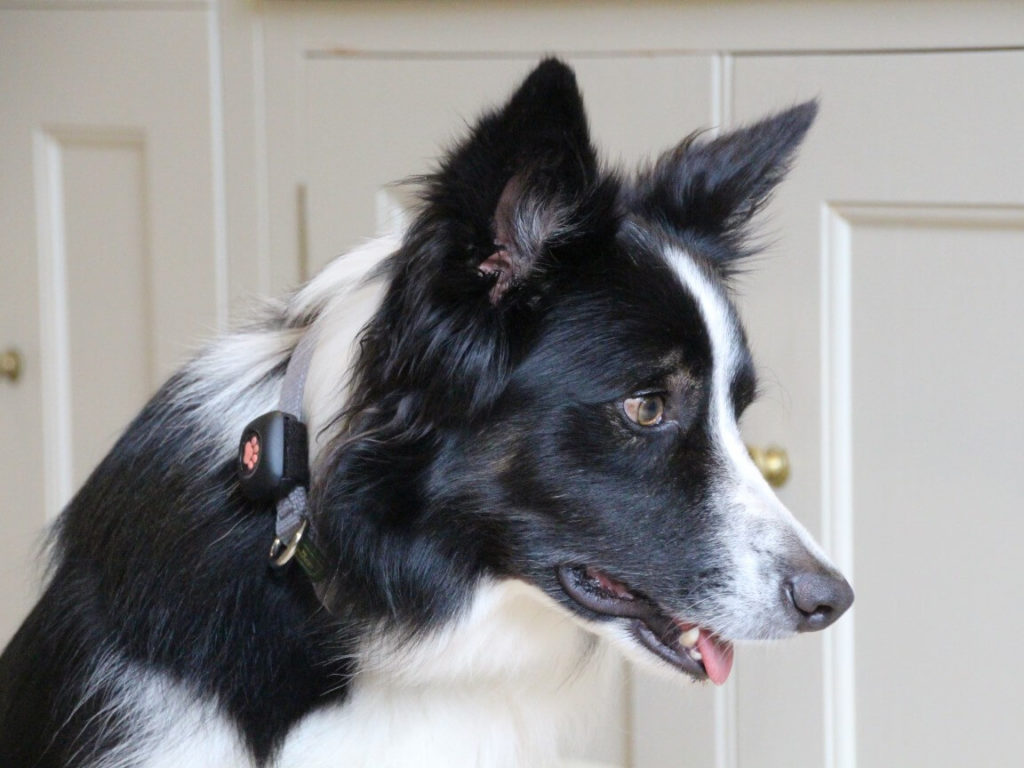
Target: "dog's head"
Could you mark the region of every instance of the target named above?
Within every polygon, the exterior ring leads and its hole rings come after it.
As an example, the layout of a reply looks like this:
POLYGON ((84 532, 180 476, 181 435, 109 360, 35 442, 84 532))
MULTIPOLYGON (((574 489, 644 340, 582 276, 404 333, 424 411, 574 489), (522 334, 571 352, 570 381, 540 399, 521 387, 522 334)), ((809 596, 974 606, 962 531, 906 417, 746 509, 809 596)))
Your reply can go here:
POLYGON ((423 209, 389 266, 389 288, 377 314, 363 332, 345 431, 314 495, 320 535, 340 563, 333 592, 339 609, 424 623, 456 611, 470 584, 484 576, 519 578, 538 586, 591 626, 648 659, 651 653, 696 677, 724 681, 731 664, 731 640, 779 637, 828 625, 853 602, 850 588, 771 490, 748 457, 736 423, 756 390, 755 369, 725 282, 736 261, 747 255, 745 228, 780 180, 817 110, 810 102, 716 139, 690 137, 633 178, 600 169, 573 74, 564 64, 548 59, 530 75, 504 108, 485 116, 426 183, 423 209))

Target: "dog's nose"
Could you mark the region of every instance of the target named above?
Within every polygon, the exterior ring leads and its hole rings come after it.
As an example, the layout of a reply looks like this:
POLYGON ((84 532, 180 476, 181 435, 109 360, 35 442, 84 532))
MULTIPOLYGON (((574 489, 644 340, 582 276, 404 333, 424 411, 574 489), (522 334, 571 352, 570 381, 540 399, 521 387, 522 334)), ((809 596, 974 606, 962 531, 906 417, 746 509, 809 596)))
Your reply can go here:
POLYGON ((785 583, 784 588, 798 615, 797 631, 803 632, 821 630, 836 621, 853 603, 854 593, 848 582, 839 574, 810 571, 796 574, 785 583))

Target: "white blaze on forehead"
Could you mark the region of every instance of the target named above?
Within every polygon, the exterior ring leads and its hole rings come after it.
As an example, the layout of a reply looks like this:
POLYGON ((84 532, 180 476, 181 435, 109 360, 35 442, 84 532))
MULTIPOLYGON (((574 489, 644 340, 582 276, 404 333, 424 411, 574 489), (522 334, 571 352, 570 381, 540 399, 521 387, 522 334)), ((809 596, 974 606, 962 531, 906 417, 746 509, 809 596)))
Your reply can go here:
POLYGON ((684 285, 696 301, 709 336, 712 358, 712 380, 711 421, 718 439, 727 456, 740 466, 750 462, 739 434, 732 405, 731 384, 740 361, 741 335, 736 318, 721 290, 691 256, 680 250, 670 249, 666 255, 684 285), (737 461, 741 457, 746 461, 737 461))
MULTIPOLYGON (((734 476, 730 479, 734 486, 732 498, 740 504, 746 516, 772 521, 778 534, 789 531, 799 540, 810 554, 824 564, 830 563, 809 533, 778 500, 774 492, 754 464, 740 435, 731 396, 731 385, 742 359, 742 336, 737 318, 722 289, 690 255, 678 249, 669 249, 665 256, 697 303, 709 337, 712 357, 712 392, 709 418, 715 441, 734 476)), ((749 578, 756 579, 756 563, 748 562, 749 578)), ((785 544, 782 536, 778 544, 785 544)))

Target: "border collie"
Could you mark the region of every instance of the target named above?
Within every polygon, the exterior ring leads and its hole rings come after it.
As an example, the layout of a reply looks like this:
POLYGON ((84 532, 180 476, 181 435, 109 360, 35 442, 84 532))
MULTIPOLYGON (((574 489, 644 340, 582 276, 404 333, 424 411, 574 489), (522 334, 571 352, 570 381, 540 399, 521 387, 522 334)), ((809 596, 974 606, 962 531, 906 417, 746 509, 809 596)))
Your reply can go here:
POLYGON ((550 764, 572 717, 593 709, 606 646, 657 667, 720 684, 730 675, 734 641, 776 638, 829 625, 853 602, 852 589, 760 477, 745 449, 736 422, 756 393, 754 366, 727 287, 739 261, 751 253, 747 225, 781 179, 817 110, 810 102, 713 139, 692 135, 635 175, 613 174, 599 165, 573 72, 552 58, 538 65, 503 107, 485 115, 423 182, 422 206, 402 240, 377 240, 336 261, 309 283, 243 328, 210 345, 159 389, 65 509, 53 534, 53 564, 43 596, 0 658, 0 765, 21 768, 428 766, 534 766, 550 764), (299 405, 282 423, 283 447, 248 423, 279 408, 290 388, 299 405), (261 450, 279 462, 269 490, 247 492, 244 480, 261 450), (288 516, 302 528, 280 536, 288 516))

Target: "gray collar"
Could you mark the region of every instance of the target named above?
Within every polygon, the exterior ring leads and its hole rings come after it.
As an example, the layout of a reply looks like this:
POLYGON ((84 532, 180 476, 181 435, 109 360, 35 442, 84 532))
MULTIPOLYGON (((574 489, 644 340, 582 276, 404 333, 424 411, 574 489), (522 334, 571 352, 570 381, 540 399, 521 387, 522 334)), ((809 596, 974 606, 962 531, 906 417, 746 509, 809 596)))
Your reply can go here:
POLYGON ((307 510, 307 487, 309 480, 308 439, 306 428, 302 420, 302 404, 306 380, 316 342, 316 333, 312 325, 304 333, 289 358, 277 410, 266 413, 251 422, 244 430, 239 448, 238 473, 241 490, 248 498, 259 501, 276 501, 275 538, 270 550, 270 562, 275 567, 284 567, 294 558, 315 584, 326 577, 326 562, 311 540, 307 510))

